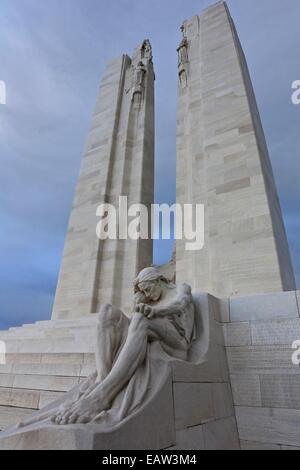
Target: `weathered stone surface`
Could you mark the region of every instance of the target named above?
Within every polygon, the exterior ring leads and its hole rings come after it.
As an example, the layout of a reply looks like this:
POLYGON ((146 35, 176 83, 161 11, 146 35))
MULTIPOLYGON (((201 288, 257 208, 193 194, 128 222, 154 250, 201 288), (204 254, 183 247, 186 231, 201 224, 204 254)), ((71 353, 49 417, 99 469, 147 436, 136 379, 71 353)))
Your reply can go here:
POLYGON ((289 347, 277 345, 279 346, 264 346, 242 347, 236 347, 228 348, 227 351, 228 363, 231 374, 281 374, 293 374, 298 375, 300 372, 300 367, 292 364, 292 356, 293 350, 289 347))
POLYGON ((215 320, 220 323, 227 323, 230 321, 229 300, 228 298, 224 298, 220 299, 210 296, 210 304, 211 304, 215 320))
POLYGON ((14 364, 12 371, 15 375, 40 375, 69 377, 73 377, 80 376, 82 368, 80 365, 70 364, 52 364, 43 363, 39 364, 14 364))
POLYGON ((295 292, 284 292, 282 293, 264 295, 255 295, 244 297, 231 297, 230 302, 230 318, 231 322, 242 322, 262 320, 262 321, 278 319, 280 318, 285 319, 293 319, 298 318, 298 310, 295 292))
POLYGON ((203 425, 204 443, 206 450, 239 450, 240 448, 239 439, 236 427, 236 422, 234 417, 211 422, 203 425))
POLYGON ((0 387, 12 388, 14 381, 14 375, 10 374, 0 374, 0 387))
POLYGON ((296 340, 300 339, 300 319, 289 320, 288 319, 284 320, 280 320, 264 322, 251 322, 251 331, 252 341, 253 345, 292 345, 296 340))
POLYGON ((179 383, 174 383, 174 395, 175 417, 176 429, 180 430, 189 427, 198 425, 210 419, 214 418, 213 390, 211 384, 179 383))
POLYGON ((49 376, 23 375, 16 375, 14 378, 13 385, 15 388, 28 389, 44 390, 55 391, 68 391, 80 382, 78 377, 71 377, 49 376))
POLYGON ((255 406, 257 407, 262 405, 260 385, 260 381, 258 375, 244 373, 244 374, 235 375, 231 375, 231 382, 234 404, 236 406, 255 406))
POLYGON ((2 430, 7 427, 20 421, 27 416, 31 414, 32 414, 32 410, 23 408, 0 406, 0 430, 2 430))
POLYGON ((38 391, 30 390, 26 390, 6 388, 0 388, 0 406, 7 406, 23 408, 38 409, 39 403, 40 395, 38 391))
POLYGON ((281 446, 281 450, 292 451, 299 451, 300 449, 300 447, 286 446, 281 446))
POLYGON ((233 403, 232 393, 230 384, 226 383, 218 383, 212 385, 212 392, 214 411, 214 415, 215 419, 219 420, 220 419, 234 416, 234 412, 233 403))
POLYGON ((194 427, 176 431, 176 445, 168 450, 205 450, 204 441, 203 426, 194 426, 194 427))
POLYGON ((38 409, 41 409, 56 401, 57 400, 61 399, 63 396, 64 392, 57 392, 41 391, 39 400, 38 409))
POLYGON ((224 335, 225 341, 225 346, 247 346, 251 345, 251 334, 250 323, 246 322, 238 322, 236 323, 229 323, 223 326, 224 335))
POLYGON ((241 441, 241 450, 250 451, 257 451, 255 450, 264 451, 269 451, 278 450, 276 451, 282 450, 280 445, 278 445, 263 443, 247 441, 241 441))
POLYGON ((236 414, 240 438, 240 440, 274 444, 280 444, 290 446, 300 446, 300 435, 299 431, 300 415, 300 410, 286 410, 270 408, 240 407, 236 407, 236 414))
POLYGON ((277 375, 260 376, 260 380, 261 386, 262 406, 266 408, 283 408, 300 410, 300 375, 277 375))

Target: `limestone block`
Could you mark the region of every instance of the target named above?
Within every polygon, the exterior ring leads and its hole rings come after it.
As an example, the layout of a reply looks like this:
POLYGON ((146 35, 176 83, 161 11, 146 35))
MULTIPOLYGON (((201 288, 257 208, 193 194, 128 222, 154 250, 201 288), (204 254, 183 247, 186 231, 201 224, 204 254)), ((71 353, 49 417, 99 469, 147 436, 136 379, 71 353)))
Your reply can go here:
POLYGON ((183 429, 189 427, 198 425, 214 417, 214 409, 212 391, 213 393, 212 384, 182 383, 174 383, 173 387, 174 393, 175 424, 177 430, 183 429))
POLYGON ((260 377, 262 402, 262 406, 266 408, 284 408, 300 410, 300 375, 264 375, 260 377))
POLYGON ((292 354, 293 350, 289 347, 277 345, 279 346, 263 346, 241 347, 235 347, 227 348, 228 366, 229 364, 230 373, 234 375, 237 374, 293 374, 298 375, 300 372, 300 367, 292 364, 292 354))
POLYGON ((0 388, 0 406, 7 406, 23 408, 38 409, 40 395, 38 391, 30 390, 26 390, 6 388, 0 388))
POLYGON ((252 341, 253 345, 292 345, 296 340, 300 340, 300 319, 290 320, 289 319, 264 322, 251 322, 251 329, 252 341))
POLYGON ((281 450, 291 451, 295 450, 293 451, 299 451, 300 449, 300 447, 286 446, 281 446, 281 450))
POLYGON ((56 401, 63 397, 64 393, 65 392, 56 392, 40 391, 39 394, 39 400, 38 409, 41 409, 56 401))
POLYGON ((239 450, 240 448, 239 439, 237 431, 235 418, 233 417, 210 422, 203 425, 204 442, 205 446, 205 450, 239 450))
POLYGON ((242 440, 240 444, 241 444, 241 450, 246 451, 254 451, 258 450, 261 451, 265 451, 282 450, 280 445, 271 444, 255 442, 248 441, 244 441, 242 440))
POLYGON ((194 427, 176 431, 176 445, 168 450, 205 450, 204 441, 203 426, 194 426, 194 427))
POLYGON ((95 370, 96 369, 95 364, 94 362, 85 364, 81 367, 80 374, 81 377, 87 377, 92 374, 95 370))
POLYGON ((31 363, 35 363, 37 364, 41 362, 41 354, 28 354, 20 352, 15 354, 11 353, 6 354, 6 363, 9 364, 24 363, 28 364, 31 363))
POLYGON ((11 364, 0 364, 0 374, 8 374, 12 373, 12 371, 13 365, 11 364))
POLYGON ((94 338, 93 336, 87 340, 75 341, 73 337, 68 338, 48 339, 34 339, 10 340, 6 342, 7 350, 8 354, 15 353, 13 354, 20 353, 18 354, 29 353, 33 354, 58 353, 56 354, 65 353, 93 353, 94 349, 94 338))
POLYGON ((300 425, 300 410, 285 410, 273 408, 238 407, 237 407, 236 408, 236 415, 240 438, 240 440, 266 443, 300 447, 300 435, 299 431, 300 425))
POLYGON ((297 318, 299 316, 295 292, 284 292, 272 294, 262 295, 255 296, 255 295, 244 297, 230 297, 230 318, 231 322, 255 321, 262 320, 273 320, 278 318, 289 319, 297 318))
POLYGON ((0 406, 0 428, 1 430, 7 427, 20 421, 30 414, 32 414, 32 410, 28 409, 12 407, 0 406))
POLYGON ((224 335, 225 341, 225 346, 247 346, 251 345, 251 336, 250 323, 246 322, 237 322, 235 323, 229 323, 223 326, 224 335))
POLYGON ((19 374, 28 375, 60 376, 65 377, 79 377, 81 370, 81 366, 73 364, 52 364, 43 363, 39 364, 15 364, 13 367, 13 373, 17 375, 19 374))
POLYGON ((260 384, 259 376, 254 374, 235 374, 231 376, 231 382, 233 398, 235 406, 262 406, 260 384))
POLYGON ((219 383, 215 384, 212 384, 212 391, 214 411, 214 419, 220 419, 229 417, 234 416, 234 409, 233 404, 232 393, 230 384, 226 383, 219 383))
POLYGON ((90 363, 94 364, 95 362, 95 354, 93 353, 91 354, 84 354, 84 364, 92 364, 90 363))
POLYGON ((229 299, 227 298, 219 299, 212 296, 209 296, 209 301, 211 306, 213 310, 214 318, 217 322, 222 323, 228 323, 230 320, 229 303, 229 299))
POLYGON ((76 385, 80 382, 78 377, 70 377, 48 376, 26 375, 15 375, 13 383, 13 387, 17 388, 38 390, 61 391, 68 391, 72 389, 76 385))
POLYGON ((210 345, 212 346, 208 356, 201 364, 186 363, 174 361, 172 364, 174 382, 208 382, 212 383, 217 382, 225 382, 229 381, 228 369, 227 364, 225 348, 218 345, 210 345))
POLYGON ((70 354, 66 353, 56 354, 58 353, 54 353, 52 354, 42 354, 41 357, 41 363, 44 364, 82 364, 84 361, 84 354, 76 353, 70 354))
POLYGON ((0 387, 12 388, 14 380, 14 375, 12 374, 2 374, 1 372, 0 377, 0 387))

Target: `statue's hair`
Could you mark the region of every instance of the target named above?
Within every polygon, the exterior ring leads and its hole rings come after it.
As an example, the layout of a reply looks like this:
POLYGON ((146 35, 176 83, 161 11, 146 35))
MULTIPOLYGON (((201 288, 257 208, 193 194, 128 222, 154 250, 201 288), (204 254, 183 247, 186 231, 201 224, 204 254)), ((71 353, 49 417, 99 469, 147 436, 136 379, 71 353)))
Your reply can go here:
POLYGON ((134 291, 135 293, 139 291, 138 286, 140 283, 145 282, 157 281, 161 281, 167 284, 169 283, 169 281, 157 268, 153 267, 149 267, 142 270, 134 281, 134 291))

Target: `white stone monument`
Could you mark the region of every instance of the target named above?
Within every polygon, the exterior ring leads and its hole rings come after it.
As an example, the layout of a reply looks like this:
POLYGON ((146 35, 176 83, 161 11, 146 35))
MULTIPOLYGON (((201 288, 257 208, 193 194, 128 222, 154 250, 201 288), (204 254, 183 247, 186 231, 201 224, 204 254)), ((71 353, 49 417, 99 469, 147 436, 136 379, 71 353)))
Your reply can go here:
POLYGON ((178 48, 178 71, 177 202, 206 205, 206 236, 204 249, 198 252, 185 252, 183 242, 177 241, 176 257, 166 266, 143 269, 151 264, 152 241, 98 241, 95 232, 96 207, 101 202, 115 202, 120 195, 127 195, 130 202, 153 203, 154 99, 154 79, 151 44, 146 39, 131 58, 124 56, 109 64, 102 83, 77 189, 68 232, 52 320, 0 332, 0 340, 6 347, 5 364, 0 364, 0 430, 0 449, 147 449, 201 450, 230 449, 300 449, 300 370, 294 347, 300 340, 300 293, 296 291, 284 226, 265 140, 245 59, 226 3, 220 2, 182 24, 182 41, 178 48))
POLYGON ((249 72, 233 21, 225 3, 220 2, 205 10, 200 16, 196 15, 183 23, 182 30, 183 38, 178 50, 179 58, 177 153, 177 203, 205 204, 205 246, 200 252, 186 252, 183 240, 177 242, 176 272, 178 280, 188 282, 192 287, 219 296, 225 296, 295 290, 295 280, 284 225, 270 161, 249 72))
POLYGON ((112 303, 130 312, 131 292, 131 281, 141 269, 150 265, 152 261, 152 241, 150 236, 148 240, 99 240, 96 236, 96 212, 99 205, 105 203, 118 205, 119 196, 128 196, 128 205, 143 204, 150 207, 154 200, 154 75, 150 42, 146 40, 135 51, 132 59, 125 55, 110 63, 106 68, 101 85, 83 159, 69 224, 53 310, 53 319, 69 319, 81 317, 98 311, 103 304, 112 303))

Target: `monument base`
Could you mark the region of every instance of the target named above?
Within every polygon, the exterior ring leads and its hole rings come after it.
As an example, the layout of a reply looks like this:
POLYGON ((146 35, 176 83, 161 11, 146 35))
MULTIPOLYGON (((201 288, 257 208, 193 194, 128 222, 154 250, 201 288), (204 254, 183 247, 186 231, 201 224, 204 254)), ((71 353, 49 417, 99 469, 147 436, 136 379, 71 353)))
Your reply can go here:
POLYGON ((175 442, 174 417, 172 398, 172 385, 171 374, 169 374, 158 395, 139 413, 125 421, 120 425, 108 429, 98 424, 73 425, 63 426, 54 425, 49 422, 37 424, 18 429, 15 425, 0 434, 0 450, 126 450, 158 450, 172 446, 175 442))
MULTIPOLYGON (((165 371, 152 397, 139 411, 125 419, 117 426, 109 428, 99 424, 72 425, 64 426, 52 425, 49 421, 21 428, 13 426, 0 434, 0 449, 34 450, 153 450, 172 449, 193 450, 216 449, 239 449, 239 442, 227 365, 222 325, 222 302, 207 294, 195 294, 194 298, 196 317, 196 325, 197 337, 190 351, 189 362, 169 358, 166 363, 165 371)), ((54 404, 50 404, 35 415, 46 413, 53 408, 54 404)), ((42 340, 38 346, 42 348, 42 340)), ((60 398, 55 404, 59 404, 60 398)))

